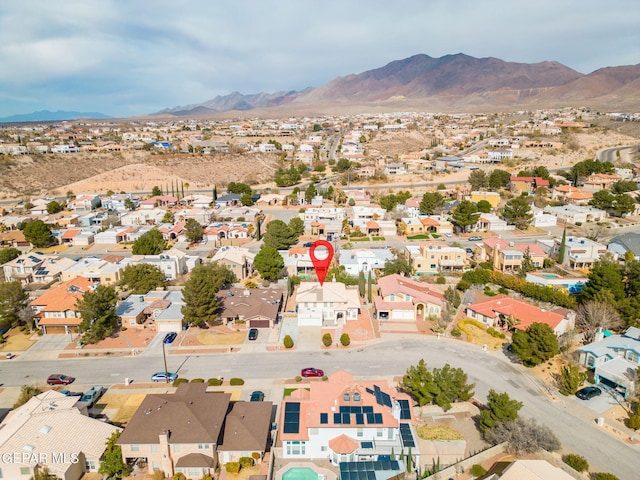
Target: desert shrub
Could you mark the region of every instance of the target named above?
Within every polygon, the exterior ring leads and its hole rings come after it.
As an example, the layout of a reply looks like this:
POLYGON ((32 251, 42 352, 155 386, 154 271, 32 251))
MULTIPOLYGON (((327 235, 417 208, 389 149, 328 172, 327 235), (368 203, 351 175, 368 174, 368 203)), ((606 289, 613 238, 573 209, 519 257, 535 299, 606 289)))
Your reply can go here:
POLYGON ((190 383, 204 383, 204 379, 200 378, 195 378, 191 380, 190 383))
POLYGON ((469 471, 472 476, 476 477, 476 478, 486 474, 487 472, 485 468, 478 464, 474 464, 469 471))
POLYGON ((328 380, 328 376, 327 375, 323 375, 322 377, 322 381, 326 381, 328 380))
POLYGON ((457 327, 453 327, 451 331, 451 335, 454 337, 460 337, 462 333, 460 329, 456 326, 457 327))
POLYGON ((579 227, 580 226, 582 226, 582 222, 578 222, 580 221, 576 222, 575 221, 575 225, 579 227))
POLYGON ((436 279, 436 284, 446 284, 446 278, 442 276, 438 276, 436 279))
POLYGON ((325 347, 327 347, 331 346, 332 342, 333 342, 332 337, 330 333, 325 333, 322 338, 322 342, 325 347))
POLYGON ((210 386, 218 386, 222 385, 223 381, 222 379, 216 378, 210 378, 207 380, 207 384, 210 386))
POLYGON ((592 473, 591 476, 591 480, 620 480, 618 477, 610 473, 602 472, 598 472, 596 473, 592 473))
POLYGON ((640 428, 640 405, 639 403, 636 407, 635 411, 630 415, 627 424, 628 422, 628 427, 635 430, 639 430, 640 428))
POLYGON ((244 380, 240 378, 231 378, 230 381, 230 385, 235 386, 244 385, 244 380))
POLYGON ((226 471, 229 473, 237 473, 241 470, 241 466, 239 462, 227 462, 225 466, 226 471))
POLYGON ((340 341, 341 345, 345 346, 345 347, 350 345, 350 338, 348 334, 347 333, 343 333, 340 337, 340 341))
POLYGON ((301 382, 302 381, 302 377, 298 375, 298 376, 295 377, 295 381, 297 382, 301 382))
POLYGON ((166 477, 164 471, 160 470, 155 470, 154 473, 154 480, 165 480, 166 477))
POLYGON ((284 338, 283 343, 284 347, 288 349, 292 348, 294 345, 293 339, 292 339, 290 335, 286 335, 284 338))
POLYGON ((188 383, 189 381, 188 379, 184 378, 177 378, 177 379, 173 381, 172 386, 175 387, 183 383, 188 383))
POLYGON ((254 460, 257 460, 261 458, 261 454, 258 452, 253 452, 251 455, 254 460))
POLYGON ((177 473, 175 473, 173 477, 172 476, 173 480, 187 480, 185 475, 183 473, 179 472, 177 473))
POLYGON ((588 471, 589 467, 588 462, 585 457, 575 454, 568 454, 562 456, 563 462, 571 467, 575 470, 579 472, 584 472, 588 471))
POLYGON ((435 325, 431 327, 431 329, 434 333, 443 334, 445 331, 444 327, 442 327, 438 325, 435 325))
POLYGON ((254 459, 251 457, 240 457, 239 462, 241 468, 248 468, 253 466, 254 464, 254 459))

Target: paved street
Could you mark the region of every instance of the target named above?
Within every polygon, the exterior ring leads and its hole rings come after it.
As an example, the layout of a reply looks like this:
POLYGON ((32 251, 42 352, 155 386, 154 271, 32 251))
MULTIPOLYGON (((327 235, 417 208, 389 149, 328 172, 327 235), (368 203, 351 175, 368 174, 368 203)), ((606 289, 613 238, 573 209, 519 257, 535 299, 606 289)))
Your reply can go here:
MULTIPOLYGON (((396 337, 375 342, 364 348, 321 351, 319 347, 308 350, 281 351, 268 353, 242 348, 239 353, 204 355, 168 355, 168 368, 187 378, 238 377, 245 378, 247 389, 265 389, 268 385, 267 379, 291 379, 298 375, 301 367, 311 366, 324 369, 328 374, 342 368, 360 378, 386 378, 401 375, 408 366, 416 364, 423 357, 429 367, 441 367, 446 363, 462 368, 476 385, 476 397, 484 401, 490 388, 508 392, 510 396, 525 403, 522 413, 550 427, 560 439, 566 450, 586 456, 595 471, 609 471, 624 479, 636 478, 637 469, 640 465, 640 446, 624 444, 608 434, 595 424, 596 413, 574 397, 551 400, 537 379, 529 374, 524 367, 512 363, 500 352, 486 352, 476 346, 458 341, 428 337, 396 337)), ((147 382, 152 373, 164 369, 161 356, 118 357, 91 359, 60 359, 52 366, 50 361, 32 361, 27 354, 13 361, 0 362, 0 377, 5 386, 18 386, 28 383, 42 382, 53 370, 77 377, 77 388, 98 383, 106 385, 123 382, 127 376, 137 383, 147 382)))

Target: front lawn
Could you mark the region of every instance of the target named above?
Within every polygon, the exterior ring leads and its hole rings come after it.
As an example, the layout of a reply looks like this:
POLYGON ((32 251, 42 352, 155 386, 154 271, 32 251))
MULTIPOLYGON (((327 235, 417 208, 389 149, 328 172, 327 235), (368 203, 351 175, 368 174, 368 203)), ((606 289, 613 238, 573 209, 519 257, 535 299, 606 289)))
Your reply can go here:
POLYGON ((421 425, 417 427, 417 433, 418 437, 424 440, 464 440, 464 436, 457 431, 450 427, 445 425, 421 425))
POLYGON ((457 325, 466 335, 469 342, 479 345, 487 345, 487 348, 493 350, 497 350, 507 343, 505 339, 497 338, 488 333, 484 325, 476 320, 467 318, 459 321, 457 325))
POLYGON ((408 236, 407 235, 407 239, 410 240, 419 240, 428 239, 432 237, 430 235, 418 234, 420 235, 408 236))

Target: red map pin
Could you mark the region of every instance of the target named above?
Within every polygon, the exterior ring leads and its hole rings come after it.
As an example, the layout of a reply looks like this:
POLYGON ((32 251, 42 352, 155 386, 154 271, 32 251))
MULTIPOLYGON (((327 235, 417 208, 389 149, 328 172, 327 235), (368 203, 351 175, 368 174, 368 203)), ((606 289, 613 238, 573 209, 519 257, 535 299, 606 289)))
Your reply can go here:
POLYGON ((317 276, 321 286, 323 285, 325 279, 334 254, 333 246, 327 240, 317 240, 310 246, 309 254, 311 259, 317 276), (319 255, 320 253, 320 258, 316 256, 316 250, 320 248, 319 255))

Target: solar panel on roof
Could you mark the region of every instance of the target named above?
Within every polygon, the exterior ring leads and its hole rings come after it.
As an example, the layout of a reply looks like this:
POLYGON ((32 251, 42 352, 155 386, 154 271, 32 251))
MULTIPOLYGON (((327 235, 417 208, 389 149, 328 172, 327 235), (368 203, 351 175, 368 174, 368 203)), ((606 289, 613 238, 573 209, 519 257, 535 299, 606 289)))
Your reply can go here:
POLYGON ((321 413, 320 416, 320 423, 323 424, 328 424, 328 414, 326 413, 321 413))
POLYGON ((415 447, 415 443, 412 432, 411 433, 410 425, 405 423, 400 423, 400 433, 403 446, 408 447, 415 447))
POLYGON ((393 470, 399 470, 399 464, 397 460, 393 460, 391 461, 390 462, 390 469, 393 470))
POLYGON ((374 423, 377 424, 382 424, 383 422, 382 418, 382 414, 378 413, 374 414, 375 418, 374 423))
POLYGON ((300 407, 300 402, 291 402, 285 404, 284 420, 283 433, 299 433, 300 407))
POLYGON ((363 406, 362 409, 363 413, 373 413, 373 407, 371 406, 363 406))
POLYGON ((367 471, 367 480, 376 480, 376 476, 374 471, 367 471))
POLYGON ((360 425, 364 424, 364 414, 360 413, 356 413, 358 414, 355 414, 356 422, 356 424, 360 425))
POLYGON ((373 447, 373 442, 365 441, 367 442, 361 442, 361 448, 366 449, 372 449, 373 447))
POLYGON ((368 424, 374 424, 375 420, 375 414, 373 413, 367 413, 366 416, 366 420, 368 424))
POLYGON ((374 391, 372 389, 368 388, 366 388, 366 392, 371 393, 369 394, 374 394, 374 391))
POLYGON ((349 406, 340 406, 340 408, 339 410, 341 414, 344 413, 349 413, 351 407, 349 406))
POLYGON ((401 409, 400 419, 403 420, 410 420, 411 418, 411 413, 410 409, 409 402, 408 400, 399 400, 399 404, 401 409))
POLYGON ((340 424, 341 422, 341 414, 339 413, 334 413, 333 418, 333 423, 336 424, 340 424))
POLYGON ((350 423, 350 414, 346 413, 344 414, 342 414, 342 424, 349 425, 350 423))

